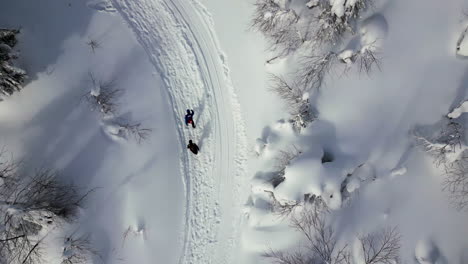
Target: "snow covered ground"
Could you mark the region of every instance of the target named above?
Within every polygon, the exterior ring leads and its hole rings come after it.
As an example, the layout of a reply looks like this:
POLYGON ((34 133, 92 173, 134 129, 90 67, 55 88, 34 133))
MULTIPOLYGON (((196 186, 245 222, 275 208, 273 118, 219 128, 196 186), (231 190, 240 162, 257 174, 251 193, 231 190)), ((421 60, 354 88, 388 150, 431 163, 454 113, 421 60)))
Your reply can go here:
POLYGON ((9 100, 4 109, 14 109, 14 115, 5 113, 3 121, 10 132, 4 134, 9 146, 22 146, 9 149, 20 157, 27 155, 31 160, 30 167, 43 164, 63 171, 65 175, 81 186, 100 187, 80 220, 79 229, 93 234, 93 239, 106 262, 112 263, 120 259, 130 263, 148 263, 157 258, 164 263, 230 263, 240 221, 240 201, 237 194, 241 181, 246 148, 243 123, 230 81, 229 72, 213 31, 211 19, 204 8, 196 2, 149 1, 140 3, 121 1, 108 2, 96 1, 75 4, 51 1, 46 5, 31 6, 26 1, 8 5, 4 14, 32 14, 28 20, 5 16, 5 26, 22 25, 25 60, 21 62, 35 80, 29 84, 24 93, 9 100), (89 110, 81 97, 91 90, 90 72, 99 81, 113 80, 125 93, 120 104, 119 117, 141 122, 153 130, 149 141, 140 145, 112 136, 112 118, 101 121, 99 115, 89 110), (187 108, 194 109, 197 129, 188 128, 181 122, 187 108), (191 138, 200 146, 202 155, 194 156, 186 151, 186 144, 191 138), (34 106, 24 107, 31 97, 38 97, 34 106), (45 49, 47 54, 35 53, 34 49, 45 49), (95 50, 88 44, 92 41, 98 42, 95 50), (25 132, 25 136, 14 135, 17 130, 25 132), (30 140, 39 140, 37 144, 26 144, 30 140), (60 25, 60 19, 67 21, 67 25, 60 25), (46 154, 39 155, 46 148, 46 154), (71 19, 64 19, 72 14, 71 19))
POLYGON ((175 134, 176 124, 166 89, 158 73, 149 60, 147 55, 121 17, 115 13, 101 12, 91 9, 83 2, 50 1, 44 2, 17 1, 1 4, 1 26, 21 27, 23 32, 20 40, 21 60, 31 79, 23 93, 17 94, 1 105, 1 124, 2 144, 17 157, 25 159, 27 165, 33 168, 44 167, 60 170, 63 176, 83 187, 98 188, 94 193, 77 226, 80 232, 92 234, 94 244, 108 264, 123 260, 127 263, 149 263, 156 258, 165 263, 177 263, 181 250, 180 242, 183 236, 185 207, 185 191, 179 161, 183 147, 175 134), (117 140, 107 134, 109 120, 102 121, 99 114, 90 110, 82 96, 90 91, 91 85, 89 78, 90 71, 101 81, 115 80, 115 85, 124 91, 120 104, 119 116, 142 124, 152 130, 149 140, 139 145, 132 140, 117 140), (97 40, 100 46, 94 53, 87 44, 92 39, 97 40))
MULTIPOLYGON (((466 20, 461 11, 468 7, 464 1, 380 1, 373 11, 374 15, 361 24, 358 41, 364 48, 377 39, 382 52, 382 67, 368 75, 352 71, 343 75, 326 77, 325 84, 311 100, 318 113, 318 118, 299 134, 292 128, 280 99, 268 91, 268 73, 287 74, 298 70, 296 56, 265 64, 271 56, 261 35, 250 31, 253 0, 141 0, 37 1, 17 0, 0 4, 0 27, 21 27, 19 65, 27 71, 31 79, 25 89, 0 104, 0 139, 3 145, 31 169, 45 167, 60 170, 64 178, 86 188, 97 188, 77 222, 67 228, 90 234, 105 263, 270 263, 260 255, 270 248, 285 249, 294 245, 301 237, 289 227, 288 218, 280 218, 271 212, 271 190, 280 199, 299 201, 307 194, 322 195, 331 210, 331 221, 338 231, 341 240, 350 243, 357 235, 388 226, 397 226, 402 236, 401 256, 407 263, 468 263, 468 213, 454 210, 441 188, 443 173, 422 150, 416 147, 411 132, 417 127, 435 125, 450 112, 449 118, 462 118, 466 110, 466 46, 466 20), (104 117, 89 107, 83 98, 91 89, 90 73, 101 82, 112 81, 123 92, 116 115, 104 117), (265 181, 274 168, 278 153, 294 145, 303 152, 285 168, 285 181, 275 188, 265 181), (149 139, 141 143, 114 135, 116 120, 138 122, 152 130, 149 139), (184 126, 183 117, 187 108, 194 109, 196 129, 184 126), (185 147, 190 138, 200 146, 199 156, 192 155, 185 147), (348 173, 352 173, 346 188, 350 198, 341 196, 340 185, 348 173), (327 163, 320 162, 325 152, 333 159, 327 163), (98 44, 93 51, 91 41, 98 44)), ((340 1, 333 1, 335 12, 341 13, 340 1)))

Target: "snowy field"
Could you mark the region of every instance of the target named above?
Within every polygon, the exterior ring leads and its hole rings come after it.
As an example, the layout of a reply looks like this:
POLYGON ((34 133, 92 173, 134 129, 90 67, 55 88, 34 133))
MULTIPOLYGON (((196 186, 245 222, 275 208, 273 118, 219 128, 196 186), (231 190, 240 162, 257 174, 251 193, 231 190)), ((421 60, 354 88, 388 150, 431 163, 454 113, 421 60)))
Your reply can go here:
MULTIPOLYGON (((24 89, 0 102, 0 141, 11 158, 22 161, 20 171, 25 172, 46 168, 59 172, 61 180, 92 191, 80 208, 76 220, 41 230, 38 236, 45 263, 63 263, 69 252, 64 237, 71 233, 89 236, 92 252, 82 263, 133 263, 248 264, 261 263, 304 264, 298 260, 280 262, 281 257, 265 258, 264 253, 314 252, 304 248, 311 239, 293 223, 299 218, 300 226, 309 207, 323 206, 327 230, 333 230, 332 238, 350 254, 347 262, 338 258, 342 253, 331 250, 332 260, 314 258, 317 263, 371 263, 468 264, 468 170, 456 185, 447 185, 447 178, 465 168, 466 132, 468 105, 468 40, 465 36, 468 26, 468 2, 461 0, 444 1, 430 0, 379 0, 354 18, 355 32, 343 34, 338 44, 318 47, 306 40, 292 51, 278 56, 278 50, 272 50, 269 36, 252 26, 256 3, 270 1, 240 0, 17 0, 0 2, 0 28, 19 28, 16 65, 28 74, 24 89), (272 74, 283 77, 294 86, 308 78, 292 79, 306 68, 307 56, 328 52, 329 57, 315 61, 334 63, 315 89, 301 90, 295 97, 302 113, 292 112, 287 96, 272 93, 272 74), (399 251, 393 260, 368 262, 361 251, 362 237, 382 230, 396 230, 399 251), (105 112, 102 104, 93 104, 93 99, 107 92, 106 87, 119 94, 111 111, 105 112), (377 53, 378 63, 359 69, 360 57, 368 51, 377 53), (185 109, 194 109, 195 129, 184 124, 185 109), (199 145, 200 153, 194 156, 186 147, 190 139, 199 145), (132 124, 145 129, 143 138, 136 137, 130 128, 132 124), (304 107, 311 118, 304 120, 304 107)), ((300 31, 307 31, 305 18, 320 6, 317 0, 272 0, 274 8, 260 16, 260 23, 278 14, 281 24, 292 13, 300 31)), ((324 0, 333 16, 344 18, 349 10, 363 1, 324 0)), ((2 200, 0 213, 15 214, 21 210, 2 200)), ((7 226, 0 223, 0 242, 8 238, 1 233, 7 226)))

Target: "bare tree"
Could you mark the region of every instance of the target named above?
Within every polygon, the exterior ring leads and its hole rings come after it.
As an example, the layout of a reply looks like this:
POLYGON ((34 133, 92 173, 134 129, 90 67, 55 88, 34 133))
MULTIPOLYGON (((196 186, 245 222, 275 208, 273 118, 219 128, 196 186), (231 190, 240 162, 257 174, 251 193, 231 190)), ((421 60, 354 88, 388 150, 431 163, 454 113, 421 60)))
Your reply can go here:
POLYGON ((364 235, 358 237, 361 248, 365 264, 396 264, 400 263, 399 252, 401 246, 400 241, 400 235, 396 227, 391 228, 386 228, 379 231, 364 235))
POLYGON ((114 80, 106 81, 100 81, 96 80, 93 74, 89 73, 90 80, 92 85, 91 91, 85 94, 84 97, 89 104, 92 110, 98 110, 104 114, 116 114, 118 107, 118 102, 122 94, 122 90, 117 88, 114 80))
POLYGON ((83 235, 79 236, 75 234, 71 234, 64 238, 64 246, 62 256, 62 264, 71 264, 90 263, 93 256, 96 256, 100 257, 99 252, 93 248, 89 235, 83 235))
POLYGON ((317 204, 313 204, 304 208, 300 215, 292 218, 292 227, 301 232, 305 237, 307 241, 306 248, 311 255, 313 259, 317 260, 317 263, 339 264, 344 263, 348 263, 350 259, 350 255, 346 245, 342 246, 338 246, 338 240, 334 229, 331 225, 327 224, 326 218, 327 214, 323 207, 317 204))
POLYGON ((290 216, 297 207, 301 205, 301 202, 297 201, 279 201, 276 197, 273 191, 264 190, 265 192, 269 194, 272 202, 272 209, 274 213, 282 217, 286 217, 290 216))
POLYGON ((314 203, 315 204, 304 205, 303 209, 299 215, 293 215, 291 226, 302 234, 306 240, 305 243, 295 250, 289 251, 288 252, 271 250, 262 256, 272 259, 273 263, 284 264, 307 264, 311 263, 324 264, 349 264, 351 260, 347 245, 339 246, 335 231, 332 226, 328 225, 326 222, 327 209, 320 204, 314 203))
POLYGON ((359 0, 349 6, 345 1, 344 7, 345 9, 343 14, 339 16, 334 12, 332 4, 327 0, 318 0, 315 4, 310 6, 315 13, 312 17, 310 23, 314 25, 311 30, 314 32, 311 34, 313 43, 319 47, 328 44, 336 45, 346 32, 353 34, 355 33, 355 27, 356 21, 360 16, 361 13, 368 7, 373 6, 373 0, 359 0))
POLYGON ((360 51, 356 57, 358 61, 359 69, 360 72, 364 72, 369 75, 374 66, 381 70, 381 60, 378 56, 374 49, 367 48, 365 49, 360 51))
MULTIPOLYGON (((273 263, 284 264, 307 264, 311 263, 324 264, 351 264, 351 255, 347 244, 340 245, 334 228, 327 221, 328 209, 319 203, 314 203, 310 204, 304 204, 301 213, 292 217, 292 227, 301 233, 306 241, 294 250, 288 251, 280 251, 270 250, 263 256, 272 259, 273 263)), ((401 246, 400 241, 400 235, 396 228, 387 228, 368 234, 357 237, 361 250, 361 256, 365 264, 396 264, 400 263, 399 252, 401 246)))
POLYGON ((450 199, 452 203, 457 209, 462 210, 468 208, 468 154, 467 149, 461 153, 459 158, 452 163, 445 166, 445 178, 442 184, 443 190, 448 192, 450 199))
POLYGON ((263 257, 271 259, 273 263, 278 264, 307 264, 314 263, 312 259, 307 255, 299 251, 290 252, 278 251, 277 251, 270 249, 270 250, 262 255, 263 257))
POLYGON ((307 56, 302 58, 301 65, 301 69, 297 77, 301 82, 300 84, 304 86, 304 89, 311 90, 319 89, 322 85, 325 77, 330 71, 337 61, 337 54, 333 52, 329 52, 322 55, 317 55, 307 56))

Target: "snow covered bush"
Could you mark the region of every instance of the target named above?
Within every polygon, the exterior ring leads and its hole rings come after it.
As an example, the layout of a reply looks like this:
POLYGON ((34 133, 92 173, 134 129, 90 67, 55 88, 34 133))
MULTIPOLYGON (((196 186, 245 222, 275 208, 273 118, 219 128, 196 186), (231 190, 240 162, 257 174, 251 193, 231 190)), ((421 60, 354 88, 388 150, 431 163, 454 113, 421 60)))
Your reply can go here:
POLYGON ((468 155, 467 151, 468 147, 464 141, 465 134, 465 130, 459 118, 465 111, 466 105, 464 101, 460 106, 451 111, 437 126, 441 126, 440 130, 435 137, 425 136, 420 130, 416 130, 415 134, 416 142, 420 146, 430 155, 434 158, 434 162, 437 167, 442 165, 445 171, 442 185, 442 189, 447 192, 452 203, 457 209, 462 210, 468 208, 468 155))
POLYGON ((327 74, 328 74, 338 66, 337 61, 346 65, 342 68, 342 72, 345 72, 350 69, 355 63, 360 72, 364 72, 369 75, 374 67, 380 68, 380 59, 377 54, 378 53, 377 48, 370 46, 366 46, 356 51, 350 50, 345 50, 339 53, 337 53, 330 51, 320 55, 312 55, 302 57, 300 63, 301 67, 297 79, 300 80, 300 84, 307 90, 312 90, 319 89, 322 85, 327 74))
POLYGON ((286 3, 281 0, 257 0, 255 4, 255 11, 252 20, 252 27, 263 33, 269 42, 272 50, 276 51, 280 54, 277 56, 285 56, 299 48, 303 44, 304 39, 297 27, 297 24, 299 17, 295 11, 286 7, 286 3))
POLYGON ((294 146, 290 148, 285 150, 280 150, 275 158, 274 164, 274 168, 273 168, 275 172, 274 174, 275 176, 271 179, 271 183, 275 189, 279 184, 285 180, 285 176, 284 178, 286 168, 294 158, 298 157, 301 153, 301 151, 296 147, 294 146))
POLYGON ((118 120, 108 127, 107 132, 114 136, 127 139, 133 138, 138 144, 148 139, 152 129, 145 127, 143 127, 141 123, 131 123, 125 120, 118 120))
MULTIPOLYGON (((76 216, 76 210, 82 203, 87 194, 83 195, 79 193, 77 188, 73 185, 67 184, 61 182, 57 173, 50 170, 39 170, 29 177, 22 175, 15 170, 0 180, 0 257, 4 263, 42 263, 42 243, 48 232, 58 225, 64 220, 73 220, 76 216)), ((10 168, 14 166, 12 163, 4 163, 4 168, 10 168)))
POLYGON ((301 69, 298 75, 298 78, 304 87, 309 90, 313 90, 318 89, 322 86, 325 76, 329 73, 333 66, 338 60, 337 54, 333 52, 329 52, 322 55, 316 55, 306 56, 301 59, 301 69))
POLYGON ((294 125, 295 129, 300 131, 301 128, 305 128, 309 123, 313 121, 314 117, 310 105, 308 98, 308 94, 305 90, 304 87, 296 83, 290 85, 284 78, 277 75, 271 74, 270 79, 271 85, 269 89, 276 94, 285 102, 286 106, 291 117, 290 122, 294 125))
POLYGON ((5 29, 0 29, 0 98, 4 99, 9 96, 16 92, 21 90, 26 77, 26 72, 14 66, 12 62, 13 59, 17 58, 17 56, 13 50, 17 43, 16 35, 19 33, 19 30, 5 29))
POLYGON ((353 34, 355 33, 356 21, 360 16, 360 13, 372 4, 372 0, 318 0, 314 1, 310 1, 308 7, 317 11, 312 21, 316 26, 312 41, 316 44, 320 45, 327 44, 332 44, 334 45, 338 43, 343 34, 347 32, 353 34))
POLYGON ((122 90, 117 88, 114 80, 104 81, 96 80, 93 74, 91 72, 89 75, 92 86, 91 89, 84 97, 90 106, 92 111, 98 110, 105 115, 112 115, 116 113, 118 109, 118 101, 122 94, 122 90))
POLYGON ((91 241, 88 235, 83 235, 79 236, 75 234, 72 234, 64 238, 64 245, 62 255, 62 260, 61 264, 78 264, 82 263, 84 264, 93 262, 91 260, 92 256, 99 256, 99 254, 92 246, 91 241))
POLYGON ((362 11, 372 5, 373 0, 312 0, 296 10, 290 8, 290 1, 278 0, 257 0, 255 4, 255 11, 252 20, 252 27, 263 33, 270 43, 271 49, 278 52, 278 56, 284 56, 299 49, 303 44, 307 43, 311 44, 314 49, 322 47, 327 44, 337 45, 345 33, 355 34, 357 21, 362 11))
POLYGON ((417 130, 415 133, 416 143, 420 146, 429 154, 434 158, 434 162, 437 166, 444 165, 448 165, 455 160, 463 149, 462 139, 464 132, 463 126, 455 120, 444 119, 442 130, 433 138, 429 138, 423 135, 417 130))

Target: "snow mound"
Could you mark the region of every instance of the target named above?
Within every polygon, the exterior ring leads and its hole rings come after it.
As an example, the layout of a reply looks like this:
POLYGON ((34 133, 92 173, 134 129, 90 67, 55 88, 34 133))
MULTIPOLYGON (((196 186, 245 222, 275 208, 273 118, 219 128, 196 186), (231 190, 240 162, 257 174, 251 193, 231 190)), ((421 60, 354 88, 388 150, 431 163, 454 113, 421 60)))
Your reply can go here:
POLYGON ((388 33, 388 24, 384 16, 380 14, 376 14, 363 21, 362 25, 360 27, 359 31, 361 44, 363 49, 370 49, 374 50, 377 49, 382 48, 384 39, 385 39, 388 33))
POLYGON ((454 119, 458 118, 459 117, 464 113, 468 112, 468 101, 464 101, 460 106, 456 108, 451 112, 448 115, 447 113, 447 117, 454 119))
POLYGON ((419 264, 437 264, 442 263, 438 260, 440 259, 440 254, 439 250, 435 244, 431 241, 429 240, 421 240, 417 242, 415 250, 415 257, 419 264))
POLYGON ((108 0, 95 0, 87 2, 87 7, 98 11, 107 12, 116 12, 116 10, 108 0))
POLYGON ((457 42, 456 49, 456 54, 460 56, 468 56, 468 43, 465 38, 466 35, 468 31, 468 26, 466 26, 465 30, 461 33, 457 42))

